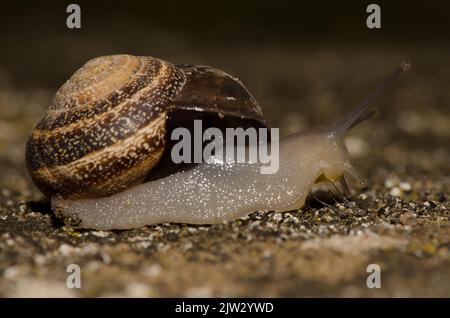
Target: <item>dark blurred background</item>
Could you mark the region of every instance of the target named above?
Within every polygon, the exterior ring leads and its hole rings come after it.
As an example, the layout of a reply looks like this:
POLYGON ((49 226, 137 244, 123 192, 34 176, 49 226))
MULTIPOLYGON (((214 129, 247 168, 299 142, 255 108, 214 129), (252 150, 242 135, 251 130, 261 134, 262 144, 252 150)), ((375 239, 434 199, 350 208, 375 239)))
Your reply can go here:
POLYGON ((237 57, 242 64, 247 62, 236 53, 243 47, 248 48, 257 56, 260 50, 284 51, 294 48, 310 48, 316 44, 345 46, 360 49, 369 46, 380 45, 387 48, 404 44, 414 45, 423 48, 436 43, 447 46, 450 38, 448 16, 450 5, 444 1, 285 1, 241 1, 237 0, 217 1, 130 1, 25 1, 3 2, 0 7, 0 36, 2 49, 0 53, 0 65, 8 74, 15 85, 22 86, 36 85, 53 87, 67 78, 68 74, 90 58, 101 55, 124 52, 133 54, 152 55, 173 60, 178 63, 188 62, 217 63, 216 55, 222 54, 218 66, 225 66, 237 57), (366 27, 366 6, 373 2, 380 4, 382 11, 382 30, 371 30, 366 27), (73 2, 80 4, 82 13, 82 29, 66 29, 66 6, 73 2))
MULTIPOLYGON (((403 60, 410 60, 413 66, 412 71, 400 79, 376 104, 382 111, 380 118, 363 125, 355 135, 358 139, 355 144, 362 158, 370 154, 370 145, 376 149, 385 149, 393 143, 419 151, 440 151, 436 160, 448 161, 448 153, 445 146, 450 140, 449 104, 450 100, 450 69, 448 59, 450 52, 450 24, 447 19, 450 5, 443 1, 412 2, 408 1, 208 1, 74 1, 81 6, 81 29, 67 29, 66 24, 66 7, 73 1, 26 1, 4 2, 0 5, 0 150, 14 162, 23 163, 23 145, 33 124, 49 105, 55 92, 71 74, 89 60, 97 56, 121 53, 155 56, 176 63, 206 64, 219 68, 241 79, 261 105, 270 125, 281 128, 282 136, 313 125, 326 124, 361 101, 403 60), (381 6, 381 29, 368 29, 366 25, 366 6, 372 2, 381 6)), ((376 153, 384 160, 389 160, 389 155, 376 153)))

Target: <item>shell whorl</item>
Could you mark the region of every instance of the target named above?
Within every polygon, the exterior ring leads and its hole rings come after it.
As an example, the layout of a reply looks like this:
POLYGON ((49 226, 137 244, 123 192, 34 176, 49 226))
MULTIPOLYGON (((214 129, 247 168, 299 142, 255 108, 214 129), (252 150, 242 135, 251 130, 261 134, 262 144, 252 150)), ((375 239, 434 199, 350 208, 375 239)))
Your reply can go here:
POLYGON ((171 102, 183 87, 186 81, 185 74, 173 64, 151 57, 139 57, 128 55, 113 55, 92 59, 77 71, 72 76, 58 91, 51 106, 34 128, 28 141, 26 153, 28 168, 33 180, 40 189, 49 196, 57 194, 68 197, 104 196, 114 193, 142 180, 160 158, 164 150, 165 140, 166 116, 171 102))

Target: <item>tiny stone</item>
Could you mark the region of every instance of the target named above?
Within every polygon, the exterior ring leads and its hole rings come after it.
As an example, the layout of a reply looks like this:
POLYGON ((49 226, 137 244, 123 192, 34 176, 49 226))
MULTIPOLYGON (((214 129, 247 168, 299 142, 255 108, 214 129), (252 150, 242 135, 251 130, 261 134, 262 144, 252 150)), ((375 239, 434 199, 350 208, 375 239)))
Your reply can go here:
POLYGON ((400 188, 396 187, 392 188, 390 191, 390 195, 398 197, 401 196, 402 193, 400 188))
POLYGON ((61 244, 58 249, 60 253, 64 256, 67 256, 74 252, 74 247, 71 246, 67 244, 61 244))
POLYGON ((213 296, 213 294, 212 290, 208 287, 195 287, 191 288, 187 291, 185 296, 189 298, 208 298, 213 296))
POLYGON ((189 250, 193 248, 193 244, 192 242, 188 242, 184 244, 183 247, 184 250, 189 250))
POLYGON ((16 266, 10 266, 12 267, 8 267, 4 272, 3 275, 5 279, 13 279, 17 277, 20 273, 20 268, 19 268, 16 266))
MULTIPOLYGON (((145 249, 149 248, 152 244, 151 242, 141 241, 136 243, 135 246, 140 249, 145 249)), ((166 249, 169 248, 165 246, 164 243, 158 243, 158 249, 166 249)))
POLYGON ((400 184, 400 188, 404 191, 411 191, 412 188, 411 184, 410 184, 406 182, 401 182, 400 184))
POLYGON ((391 179, 389 179, 385 181, 385 187, 390 188, 394 187, 396 183, 391 179))
POLYGON ((292 216, 289 220, 296 224, 300 223, 299 222, 299 221, 298 217, 294 216, 292 216))
POLYGON ((86 268, 87 270, 92 272, 95 271, 99 270, 101 266, 101 263, 99 261, 95 260, 94 261, 90 261, 86 266, 86 268))
POLYGON ((277 222, 281 221, 283 217, 282 217, 281 213, 275 213, 273 216, 273 220, 277 222))
POLYGON ((13 246, 14 244, 14 240, 12 239, 8 239, 7 238, 6 243, 8 246, 13 246))
POLYGON ((45 264, 46 263, 46 259, 44 255, 39 254, 34 257, 34 261, 36 264, 41 266, 45 264))
POLYGON ((412 225, 416 224, 416 215, 410 212, 405 213, 401 214, 399 219, 402 224, 405 225, 412 225))
POLYGON ((196 228, 192 227, 188 227, 188 231, 190 234, 194 234, 198 232, 196 228))
POLYGON ((107 253, 103 251, 100 251, 100 255, 102 259, 103 263, 107 264, 107 265, 111 263, 112 261, 112 260, 111 256, 107 253))
POLYGON ((90 243, 81 248, 81 252, 80 250, 81 255, 94 255, 98 253, 98 246, 94 243, 90 243))
POLYGON ((151 292, 151 288, 148 286, 142 283, 135 282, 127 285, 126 290, 127 296, 137 298, 148 297, 151 292))
POLYGON ((158 264, 154 264, 144 269, 144 274, 152 278, 156 277, 161 273, 162 269, 160 265, 158 264))
POLYGON ((98 237, 105 238, 109 236, 110 234, 109 232, 103 231, 92 231, 92 234, 98 237))
POLYGON ((365 200, 369 197, 365 194, 361 194, 357 197, 363 200, 365 200))
POLYGON ((19 212, 23 212, 22 213, 26 212, 27 208, 27 205, 25 204, 20 204, 19 207, 19 212))

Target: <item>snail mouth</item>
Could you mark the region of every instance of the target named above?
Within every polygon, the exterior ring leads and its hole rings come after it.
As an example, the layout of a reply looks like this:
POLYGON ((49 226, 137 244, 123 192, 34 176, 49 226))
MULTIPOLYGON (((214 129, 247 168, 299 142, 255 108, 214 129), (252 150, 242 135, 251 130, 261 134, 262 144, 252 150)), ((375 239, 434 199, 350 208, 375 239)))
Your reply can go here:
POLYGON ((315 181, 314 184, 325 182, 332 182, 332 183, 336 182, 342 178, 343 176, 343 171, 342 171, 339 169, 329 169, 322 171, 318 176, 315 181))
POLYGON ((323 183, 321 182, 333 181, 329 179, 325 176, 325 174, 324 173, 321 173, 317 179, 315 180, 314 184, 323 183))
POLYGON ((317 178, 312 188, 308 195, 307 204, 313 207, 321 208, 325 206, 331 208, 333 207, 333 205, 339 202, 344 202, 349 203, 351 199, 352 195, 345 178, 343 174, 339 175, 336 179, 330 179, 325 173, 321 173, 317 178))
POLYGON ((344 174, 351 177, 355 180, 361 185, 364 185, 364 181, 361 176, 358 172, 348 160, 344 165, 343 169, 328 169, 321 172, 315 180, 314 184, 324 183, 333 185, 333 190, 337 190, 336 183, 340 184, 344 196, 349 197, 351 196, 351 192, 344 174))
POLYGON ((361 176, 348 159, 346 160, 340 168, 334 169, 327 169, 322 171, 315 180, 314 184, 319 184, 317 183, 325 184, 326 188, 338 197, 345 201, 348 201, 347 198, 351 198, 352 194, 349 186, 348 185, 346 177, 352 177, 355 181, 361 185, 365 184, 361 176), (337 183, 339 183, 339 188, 337 184, 337 183))
POLYGON ((343 173, 342 173, 335 178, 331 178, 324 173, 321 173, 318 177, 314 183, 315 184, 323 184, 328 185, 331 187, 326 187, 330 190, 336 195, 339 197, 344 198, 344 200, 352 196, 350 188, 348 185, 347 181, 343 173), (339 189, 335 183, 339 183, 340 187, 339 189))

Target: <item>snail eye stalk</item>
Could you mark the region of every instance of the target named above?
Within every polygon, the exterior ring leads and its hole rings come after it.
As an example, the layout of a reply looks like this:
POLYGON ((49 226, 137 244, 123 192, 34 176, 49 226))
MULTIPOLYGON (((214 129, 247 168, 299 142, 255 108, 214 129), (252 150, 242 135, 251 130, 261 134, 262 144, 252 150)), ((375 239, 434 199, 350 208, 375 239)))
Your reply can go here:
POLYGON ((375 99, 379 97, 401 74, 411 68, 411 64, 408 62, 401 62, 400 66, 376 89, 363 101, 351 111, 343 116, 343 117, 332 125, 330 129, 330 134, 333 136, 341 137, 350 129, 365 120, 374 116, 377 113, 366 113, 366 111, 375 99))

